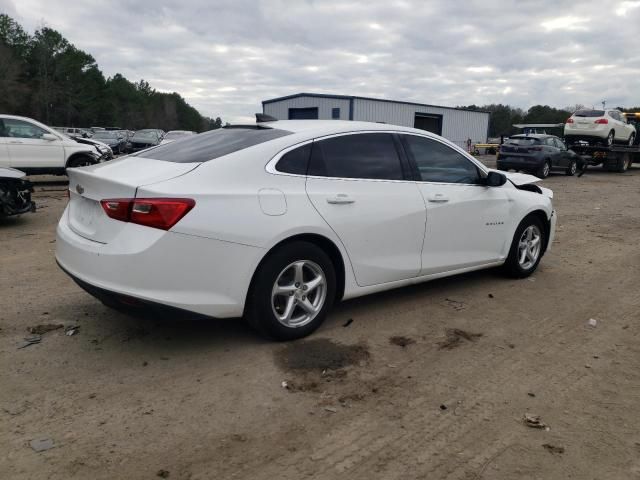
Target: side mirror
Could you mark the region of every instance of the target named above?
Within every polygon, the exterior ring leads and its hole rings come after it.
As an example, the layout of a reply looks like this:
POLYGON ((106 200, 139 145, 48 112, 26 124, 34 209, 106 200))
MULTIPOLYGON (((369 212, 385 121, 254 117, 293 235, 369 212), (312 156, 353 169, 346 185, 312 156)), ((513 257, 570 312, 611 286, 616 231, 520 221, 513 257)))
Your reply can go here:
POLYGON ((490 171, 487 176, 485 180, 486 186, 491 187, 496 187, 504 185, 507 181, 507 177, 503 174, 495 171, 490 171))
POLYGON ((49 133, 44 133, 40 138, 44 140, 51 141, 59 140, 57 139, 59 138, 54 135, 49 133))

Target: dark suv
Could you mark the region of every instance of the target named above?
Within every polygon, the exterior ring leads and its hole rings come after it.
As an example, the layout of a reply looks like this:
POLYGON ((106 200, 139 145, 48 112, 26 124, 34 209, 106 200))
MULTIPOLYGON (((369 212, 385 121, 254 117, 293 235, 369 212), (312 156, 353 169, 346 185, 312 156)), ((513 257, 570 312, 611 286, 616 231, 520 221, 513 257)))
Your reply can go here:
POLYGON ((573 176, 576 172, 579 159, 577 154, 568 148, 561 139, 553 135, 539 134, 522 135, 510 136, 500 148, 497 159, 497 169, 502 170, 508 170, 512 169, 534 174, 540 178, 546 178, 554 170, 563 171, 566 175, 573 176))

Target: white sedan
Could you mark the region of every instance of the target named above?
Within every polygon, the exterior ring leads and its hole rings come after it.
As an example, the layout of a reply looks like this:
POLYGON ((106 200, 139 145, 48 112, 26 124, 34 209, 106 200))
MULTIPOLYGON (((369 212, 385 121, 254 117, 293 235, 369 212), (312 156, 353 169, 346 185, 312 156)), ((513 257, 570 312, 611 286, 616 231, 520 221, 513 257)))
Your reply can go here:
POLYGON ((102 164, 69 171, 70 201, 57 227, 56 261, 78 284, 107 304, 132 308, 136 305, 179 309, 214 317, 245 317, 256 329, 275 339, 292 339, 307 335, 321 325, 333 302, 473 270, 500 266, 512 277, 526 277, 534 271, 553 240, 556 221, 550 190, 536 186, 537 177, 491 171, 463 150, 440 137, 421 130, 374 123, 331 121, 264 121, 254 125, 222 128, 102 164))

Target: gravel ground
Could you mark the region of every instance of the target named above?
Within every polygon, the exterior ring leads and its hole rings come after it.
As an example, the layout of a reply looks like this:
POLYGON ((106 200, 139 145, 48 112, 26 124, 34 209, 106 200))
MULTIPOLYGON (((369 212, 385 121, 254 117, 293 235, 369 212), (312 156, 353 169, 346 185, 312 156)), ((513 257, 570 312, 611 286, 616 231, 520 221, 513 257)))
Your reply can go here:
POLYGON ((640 254, 636 245, 640 235, 640 167, 621 174, 590 170, 582 179, 555 175, 542 183, 554 190, 559 219, 556 242, 533 277, 518 281, 505 279, 496 271, 478 272, 346 302, 338 306, 323 327, 309 339, 289 344, 270 343, 260 339, 239 320, 197 321, 180 318, 134 318, 108 309, 80 289, 57 268, 54 259, 55 225, 66 203, 64 181, 42 182, 37 187, 38 212, 0 222, 2 257, 0 264, 0 473, 10 479, 162 478, 181 479, 299 479, 303 477, 365 479, 623 479, 640 478, 640 254), (40 343, 23 348, 29 327, 48 324, 62 327, 42 334, 40 343), (546 429, 527 426, 524 415, 539 416, 546 429), (65 328, 79 326, 75 335, 65 335, 65 328))

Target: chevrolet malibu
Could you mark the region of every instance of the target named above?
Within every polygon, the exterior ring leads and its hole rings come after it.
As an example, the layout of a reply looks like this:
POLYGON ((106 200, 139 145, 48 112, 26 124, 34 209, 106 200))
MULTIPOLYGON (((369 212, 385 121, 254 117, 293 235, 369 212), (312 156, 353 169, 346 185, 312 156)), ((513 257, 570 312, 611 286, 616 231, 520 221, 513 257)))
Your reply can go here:
POLYGON ((374 123, 330 121, 279 121, 259 115, 257 124, 219 129, 103 164, 68 170, 70 199, 57 228, 57 262, 80 286, 110 306, 148 306, 184 310, 212 317, 243 317, 267 337, 284 340, 306 336, 321 324, 336 301, 483 268, 499 266, 512 277, 526 277, 534 271, 553 240, 556 221, 551 190, 534 185, 539 179, 528 175, 491 170, 445 139, 421 130, 374 123))

